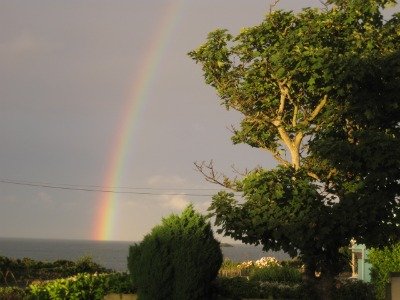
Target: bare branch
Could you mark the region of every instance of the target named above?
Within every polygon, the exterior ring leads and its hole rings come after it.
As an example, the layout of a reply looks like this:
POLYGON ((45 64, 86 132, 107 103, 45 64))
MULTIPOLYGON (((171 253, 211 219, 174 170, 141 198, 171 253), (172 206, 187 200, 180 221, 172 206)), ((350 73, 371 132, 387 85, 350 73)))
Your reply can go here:
POLYGON ((197 170, 198 171, 203 175, 208 182, 219 185, 225 188, 230 189, 234 191, 238 191, 237 190, 235 186, 235 180, 236 179, 232 180, 230 178, 223 174, 215 171, 213 161, 212 159, 208 164, 204 161, 200 163, 196 162, 194 162, 194 164, 197 170))
POLYGON ((232 164, 231 167, 234 172, 235 173, 243 177, 249 174, 249 172, 247 168, 243 171, 239 171, 235 166, 236 165, 232 164))
POLYGON ((270 4, 269 8, 269 12, 271 15, 273 8, 274 10, 274 7, 278 4, 280 0, 275 0, 274 3, 270 4))
POLYGON ((236 134, 237 133, 237 129, 233 126, 235 125, 230 124, 232 125, 230 127, 226 127, 228 131, 229 130, 232 134, 236 134))
POLYGON ((271 151, 274 158, 280 163, 286 166, 290 166, 291 165, 290 162, 282 158, 282 156, 277 152, 273 152, 271 151))
POLYGON ((319 0, 320 3, 324 6, 324 10, 327 11, 329 7, 328 3, 325 1, 319 0))

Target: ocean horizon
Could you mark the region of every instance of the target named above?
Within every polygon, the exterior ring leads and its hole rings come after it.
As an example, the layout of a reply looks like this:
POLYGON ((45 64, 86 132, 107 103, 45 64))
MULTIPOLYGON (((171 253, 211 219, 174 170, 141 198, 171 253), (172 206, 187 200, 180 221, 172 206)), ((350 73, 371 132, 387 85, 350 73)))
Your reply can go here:
MULTIPOLYGON (((30 258, 36 260, 46 261, 50 262, 63 259, 75 261, 85 256, 89 256, 97 263, 107 268, 120 272, 127 272, 127 258, 129 251, 129 246, 139 241, 102 241, 78 239, 55 239, 33 238, 20 238, 0 237, 0 256, 4 256, 15 259, 30 258)), ((256 246, 232 243, 220 243, 223 244, 229 244, 229 246, 222 246, 221 249, 225 259, 229 259, 235 261, 256 260, 264 256, 272 256, 279 260, 289 259, 289 256, 283 252, 263 251, 261 246, 256 246)))

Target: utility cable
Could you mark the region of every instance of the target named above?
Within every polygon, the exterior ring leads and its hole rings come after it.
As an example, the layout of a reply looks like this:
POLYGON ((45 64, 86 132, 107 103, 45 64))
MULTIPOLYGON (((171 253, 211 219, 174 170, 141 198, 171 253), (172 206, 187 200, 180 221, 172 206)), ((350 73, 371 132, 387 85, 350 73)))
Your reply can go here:
MULTIPOLYGON (((163 193, 151 192, 129 191, 119 191, 112 188, 108 189, 109 188, 104 188, 99 186, 99 188, 82 187, 71 185, 60 185, 40 183, 29 182, 12 180, 2 179, 1 178, 0 183, 17 185, 24 186, 37 187, 54 189, 69 190, 74 191, 97 192, 105 193, 124 194, 146 195, 161 196, 182 196, 205 197, 212 197, 214 194, 208 194, 186 193, 163 193)), ((146 188, 136 188, 139 189, 146 189, 146 188)), ((153 188, 148 188, 150 191, 153 188)))

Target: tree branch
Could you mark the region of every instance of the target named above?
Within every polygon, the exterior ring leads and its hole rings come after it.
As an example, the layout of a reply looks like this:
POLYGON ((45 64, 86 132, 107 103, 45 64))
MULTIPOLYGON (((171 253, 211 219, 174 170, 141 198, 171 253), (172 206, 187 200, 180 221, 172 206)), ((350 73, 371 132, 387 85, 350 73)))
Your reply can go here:
POLYGON ((290 162, 282 158, 282 156, 277 152, 276 151, 274 152, 270 150, 269 150, 272 154, 275 159, 280 163, 286 166, 290 166, 291 165, 290 162))
POLYGON ((297 126, 297 121, 298 109, 298 105, 294 104, 294 110, 292 120, 292 126, 295 127, 297 126))
POLYGON ((313 178, 319 181, 320 181, 320 178, 318 177, 319 176, 314 173, 309 171, 310 172, 307 172, 308 175, 313 178))
POLYGON ((321 112, 322 108, 326 105, 327 101, 327 96, 326 94, 316 107, 309 117, 305 120, 305 124, 307 124, 315 119, 320 112, 321 112))
POLYGON ((229 179, 227 176, 221 173, 215 171, 213 161, 212 159, 207 165, 204 161, 200 163, 196 162, 194 162, 194 164, 197 170, 198 171, 203 175, 208 182, 219 185, 225 188, 230 189, 234 191, 238 191, 235 186, 234 180, 229 179))
POLYGON ((284 114, 286 98, 288 98, 289 94, 289 91, 287 86, 286 85, 287 81, 286 79, 282 81, 283 82, 278 81, 278 85, 280 90, 281 95, 280 98, 280 104, 277 113, 277 118, 281 119, 282 121, 283 112, 284 114))
POLYGON ((298 149, 300 149, 300 145, 304 136, 303 132, 298 132, 295 137, 293 141, 293 145, 298 149))
POLYGON ((269 9, 269 13, 271 14, 274 7, 278 4, 280 0, 275 0, 273 4, 270 4, 269 9))
POLYGON ((232 164, 231 167, 234 172, 234 173, 239 174, 239 175, 244 177, 245 176, 249 174, 249 172, 247 168, 243 171, 239 171, 235 166, 236 165, 232 164))

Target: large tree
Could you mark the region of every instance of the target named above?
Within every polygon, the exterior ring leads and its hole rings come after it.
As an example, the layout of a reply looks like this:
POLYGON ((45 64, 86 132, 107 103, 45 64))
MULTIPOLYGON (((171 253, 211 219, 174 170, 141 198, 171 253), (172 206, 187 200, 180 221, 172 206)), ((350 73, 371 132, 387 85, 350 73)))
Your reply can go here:
POLYGON ((243 177, 231 179, 216 172, 212 164, 197 164, 198 169, 211 181, 242 193, 239 199, 234 194, 222 191, 214 196, 210 210, 221 232, 245 243, 262 244, 265 250, 283 250, 302 259, 307 267, 306 273, 309 280, 314 280, 315 271, 321 272, 318 291, 329 299, 329 288, 344 262, 338 249, 348 246, 352 238, 371 246, 380 246, 400 239, 399 183, 400 171, 400 16, 396 15, 385 21, 380 11, 385 5, 395 4, 395 0, 330 0, 323 9, 307 8, 300 12, 274 11, 268 13, 260 25, 244 29, 234 37, 226 30, 217 30, 209 34, 205 43, 188 55, 202 66, 206 83, 214 87, 226 108, 239 111, 243 117, 239 126, 233 129, 232 139, 235 144, 242 143, 270 152, 279 164, 273 169, 258 168, 246 173, 243 177))

